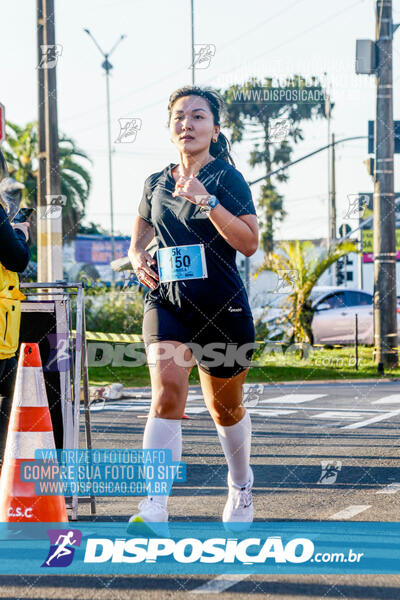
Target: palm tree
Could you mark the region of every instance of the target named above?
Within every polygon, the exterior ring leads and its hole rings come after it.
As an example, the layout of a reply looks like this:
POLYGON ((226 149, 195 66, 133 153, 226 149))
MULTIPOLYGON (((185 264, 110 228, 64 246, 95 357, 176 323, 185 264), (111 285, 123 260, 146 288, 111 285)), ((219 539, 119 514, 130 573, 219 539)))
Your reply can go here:
MULTIPOLYGON (((325 93, 317 77, 313 77, 309 80, 299 74, 280 82, 266 76, 261 80, 254 77, 249 78, 244 84, 233 84, 224 91, 227 113, 225 125, 232 131, 231 140, 232 144, 239 142, 246 138, 255 143, 250 153, 249 163, 252 168, 260 165, 267 173, 289 162, 294 151, 294 145, 303 139, 303 132, 300 126, 311 120, 325 117, 325 93), (276 125, 282 129, 274 140, 273 130, 276 125)), ((277 191, 276 182, 285 182, 290 178, 286 170, 277 174, 266 178, 260 188, 259 207, 261 231, 261 245, 265 252, 273 252, 274 230, 277 221, 282 221, 286 215, 283 196, 277 191)))
POLYGON ((270 271, 278 274, 280 281, 290 290, 283 305, 283 311, 286 315, 285 319, 289 322, 292 328, 292 341, 313 344, 313 337, 311 325, 314 312, 311 300, 311 293, 318 280, 325 271, 340 258, 351 252, 356 252, 354 241, 347 240, 324 250, 322 253, 318 253, 312 241, 301 241, 297 240, 282 242, 277 246, 281 249, 280 253, 268 253, 263 264, 258 271, 257 275, 262 271, 270 271))
MULTIPOLYGON (((62 215, 64 239, 69 239, 75 236, 81 221, 84 215, 86 202, 89 195, 91 184, 91 176, 84 166, 77 159, 91 162, 87 154, 78 148, 73 140, 65 135, 60 135, 59 144, 61 192, 67 199, 62 215)), ((8 164, 10 175, 25 185, 22 201, 23 206, 36 206, 37 200, 38 146, 37 123, 31 122, 22 127, 7 121, 7 140, 3 148, 4 154, 8 164)))

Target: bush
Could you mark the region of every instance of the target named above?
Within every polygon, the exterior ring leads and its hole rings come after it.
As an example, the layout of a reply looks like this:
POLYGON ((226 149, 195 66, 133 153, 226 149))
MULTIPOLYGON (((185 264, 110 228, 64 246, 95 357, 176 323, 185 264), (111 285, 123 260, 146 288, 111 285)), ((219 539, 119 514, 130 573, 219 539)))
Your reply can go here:
POLYGON ((92 293, 86 296, 85 302, 86 326, 87 331, 110 333, 118 333, 141 334, 142 330, 143 310, 143 299, 140 292, 132 293, 126 293, 119 291, 113 291, 105 292, 104 289, 96 293, 92 293))

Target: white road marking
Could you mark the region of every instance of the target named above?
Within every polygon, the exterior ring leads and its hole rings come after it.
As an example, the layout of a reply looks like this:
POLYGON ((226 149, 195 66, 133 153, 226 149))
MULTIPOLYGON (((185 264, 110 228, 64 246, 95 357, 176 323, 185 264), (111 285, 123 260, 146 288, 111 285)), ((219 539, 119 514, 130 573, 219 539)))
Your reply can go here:
MULTIPOLYGON (((326 411, 328 407, 324 407, 318 406, 319 407, 311 406, 296 406, 297 411, 303 410, 301 411, 326 411)), ((362 408, 359 412, 368 414, 369 413, 387 413, 387 408, 386 410, 380 409, 366 409, 362 408)), ((346 412, 348 411, 353 412, 355 408, 342 408, 334 407, 339 412, 346 412)), ((276 409, 275 408, 279 409, 281 407, 272 407, 274 406, 268 408, 276 409)))
POLYGON ((252 574, 223 574, 209 581, 197 588, 191 591, 191 593, 199 594, 214 593, 218 593, 222 592, 250 576, 252 574))
MULTIPOLYGON (((197 588, 191 591, 191 593, 202 594, 220 593, 235 585, 253 574, 239 574, 235 575, 229 574, 223 574, 209 581, 197 588)), ((371 505, 352 505, 328 518, 331 520, 344 520, 349 519, 371 507, 371 505)))
POLYGON ((329 517, 330 520, 344 520, 349 519, 353 517, 370 508, 372 505, 351 505, 346 508, 340 511, 329 517))
POLYGON ((380 494, 392 494, 397 493, 400 489, 400 482, 394 482, 379 490, 375 493, 380 494))
POLYGON ((400 404, 400 394, 391 394, 393 395, 386 396, 380 399, 371 402, 371 404, 400 404))
POLYGON ((366 420, 355 423, 350 424, 341 428, 346 429, 356 429, 364 427, 370 424, 378 422, 384 420, 389 419, 400 414, 400 410, 390 412, 386 412, 366 420))
POLYGON ((350 419, 350 420, 354 419, 358 419, 362 417, 364 413, 347 411, 349 412, 333 411, 328 411, 314 415, 314 418, 329 419, 337 419, 339 418, 343 420, 350 419))
POLYGON ((262 400, 261 403, 293 404, 303 403, 304 402, 308 402, 318 398, 326 397, 328 394, 287 394, 270 399, 262 400))
POLYGON ((207 407, 203 406, 198 406, 194 407, 190 406, 186 406, 185 410, 183 411, 187 414, 199 414, 207 411, 207 407))
POLYGON ((188 396, 187 400, 191 402, 191 401, 196 400, 203 400, 204 402, 204 398, 202 394, 190 394, 192 395, 188 396))
POLYGON ((277 410, 260 407, 259 409, 253 408, 248 408, 247 411, 251 414, 257 414, 263 416, 268 416, 268 417, 285 415, 292 414, 297 412, 297 410, 285 410, 275 409, 277 410))
MULTIPOLYGON (((109 403, 102 404, 100 403, 90 406, 90 412, 113 411, 129 412, 140 411, 145 410, 149 408, 149 403, 145 404, 141 403, 128 404, 128 403, 118 403, 112 402, 114 403, 109 403)), ((84 410, 81 406, 81 413, 84 410)))

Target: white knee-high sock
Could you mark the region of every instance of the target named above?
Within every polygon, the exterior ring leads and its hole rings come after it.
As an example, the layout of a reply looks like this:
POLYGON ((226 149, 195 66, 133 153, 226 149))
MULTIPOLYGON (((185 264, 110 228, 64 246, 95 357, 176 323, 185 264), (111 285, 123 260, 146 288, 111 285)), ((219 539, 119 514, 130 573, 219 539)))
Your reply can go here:
POLYGON ((246 411, 243 418, 236 424, 229 426, 222 426, 215 423, 221 445, 227 461, 228 467, 232 481, 237 485, 241 487, 245 485, 249 480, 250 455, 251 447, 251 438, 252 432, 250 414, 246 411))
MULTIPOLYGON (((170 449, 172 452, 172 461, 181 461, 182 449, 182 443, 181 420, 175 420, 152 417, 148 417, 144 432, 143 443, 143 449, 170 449)), ((166 508, 168 499, 168 495, 158 495, 152 496, 148 495, 149 499, 160 504, 166 508)))

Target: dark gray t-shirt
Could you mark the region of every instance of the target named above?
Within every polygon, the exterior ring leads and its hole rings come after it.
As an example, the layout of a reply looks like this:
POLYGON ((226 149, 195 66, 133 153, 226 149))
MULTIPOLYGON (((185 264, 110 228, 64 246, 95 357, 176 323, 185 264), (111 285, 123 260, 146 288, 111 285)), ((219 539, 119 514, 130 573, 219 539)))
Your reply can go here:
MULTIPOLYGON (((155 238, 158 248, 203 243, 205 248, 208 277, 204 279, 195 279, 162 283, 154 290, 148 292, 145 301, 145 311, 158 302, 196 316, 210 314, 210 310, 221 316, 226 312, 251 316, 247 295, 236 265, 236 250, 224 240, 203 210, 183 197, 171 197, 176 187, 171 171, 177 165, 170 163, 163 171, 152 174, 145 181, 143 194, 139 207, 139 215, 155 229, 155 238)), ((256 213, 251 194, 250 188, 239 171, 222 159, 215 159, 200 169, 197 176, 209 193, 216 196, 222 205, 235 216, 256 213)))

